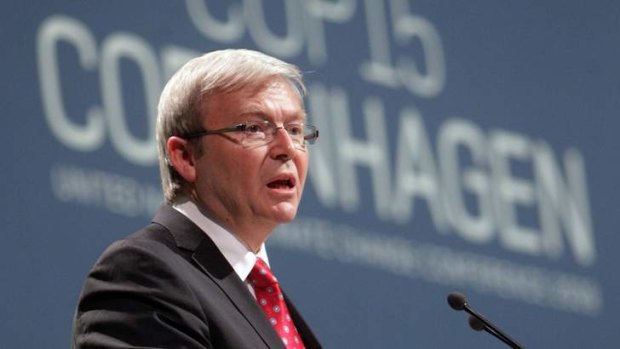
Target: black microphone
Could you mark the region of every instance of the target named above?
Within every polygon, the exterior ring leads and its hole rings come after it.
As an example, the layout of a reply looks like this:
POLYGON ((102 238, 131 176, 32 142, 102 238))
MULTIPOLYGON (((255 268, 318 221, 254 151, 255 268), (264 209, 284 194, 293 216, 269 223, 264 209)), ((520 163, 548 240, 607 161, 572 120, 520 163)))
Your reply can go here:
POLYGON ((453 292, 448 295, 447 300, 450 306, 455 310, 459 311, 463 310, 470 314, 469 320, 469 324, 471 328, 477 331, 481 331, 483 330, 497 338, 509 346, 514 349, 523 349, 523 347, 512 339, 493 324, 475 311, 470 307, 464 294, 457 292, 453 292))

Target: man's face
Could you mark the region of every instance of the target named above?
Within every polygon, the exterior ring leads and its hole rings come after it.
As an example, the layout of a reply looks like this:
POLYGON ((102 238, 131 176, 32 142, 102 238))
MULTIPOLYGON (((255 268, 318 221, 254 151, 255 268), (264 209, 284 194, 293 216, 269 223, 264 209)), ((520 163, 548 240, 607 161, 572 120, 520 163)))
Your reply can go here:
MULTIPOLYGON (((236 132, 202 137, 203 154, 196 159, 196 171, 195 194, 200 202, 219 223, 233 230, 254 225, 257 230, 264 228, 274 229, 277 224, 292 221, 296 214, 305 182, 308 162, 308 152, 295 147, 286 131, 279 129, 268 144, 245 146, 237 142, 243 134, 236 132)), ((278 126, 305 122, 305 115, 300 98, 288 83, 277 80, 258 87, 250 87, 231 93, 212 96, 202 115, 209 115, 202 125, 207 129, 219 129, 250 121, 267 120, 278 126)))

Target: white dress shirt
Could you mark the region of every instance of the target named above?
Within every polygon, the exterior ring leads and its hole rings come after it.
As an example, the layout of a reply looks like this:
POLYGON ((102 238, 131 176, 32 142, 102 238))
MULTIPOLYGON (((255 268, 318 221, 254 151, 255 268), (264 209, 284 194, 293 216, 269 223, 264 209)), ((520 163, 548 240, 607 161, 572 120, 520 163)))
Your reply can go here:
POLYGON ((268 259, 264 243, 260 246, 259 250, 256 254, 249 249, 244 242, 239 239, 233 234, 203 215, 195 203, 187 198, 183 198, 175 202, 172 207, 185 216, 198 226, 214 243, 232 267, 241 280, 247 285, 250 291, 254 296, 254 291, 247 279, 256 262, 256 258, 260 258, 269 265, 268 259))

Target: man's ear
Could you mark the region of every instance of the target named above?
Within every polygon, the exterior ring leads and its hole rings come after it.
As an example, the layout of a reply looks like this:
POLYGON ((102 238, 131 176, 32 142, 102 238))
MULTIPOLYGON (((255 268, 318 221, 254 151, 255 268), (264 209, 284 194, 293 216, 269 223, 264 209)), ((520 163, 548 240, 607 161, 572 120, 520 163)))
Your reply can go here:
POLYGON ((186 140, 179 137, 173 136, 168 139, 166 144, 168 157, 170 163, 181 176, 189 183, 194 183, 196 178, 196 174, 194 153, 190 143, 186 140))

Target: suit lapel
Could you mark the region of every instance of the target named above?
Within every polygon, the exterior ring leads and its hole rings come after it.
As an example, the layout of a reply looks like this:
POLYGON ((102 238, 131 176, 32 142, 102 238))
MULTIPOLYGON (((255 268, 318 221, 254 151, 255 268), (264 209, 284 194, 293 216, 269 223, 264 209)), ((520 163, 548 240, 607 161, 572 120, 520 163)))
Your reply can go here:
POLYGON ((210 239, 207 236, 193 254, 193 259, 222 290, 228 297, 235 306, 243 315, 270 348, 285 348, 281 340, 248 290, 246 285, 242 282, 223 256, 210 239))
POLYGON ((166 226, 173 235, 179 248, 193 251, 191 258, 195 263, 224 293, 260 336, 269 348, 285 348, 281 340, 248 290, 246 285, 240 279, 228 262, 210 238, 197 226, 186 217, 169 206, 163 206, 155 217, 154 222, 166 226))
POLYGON ((312 331, 296 308, 287 296, 288 295, 284 294, 285 301, 290 314, 306 349, 319 349, 323 347, 320 344, 312 331))

